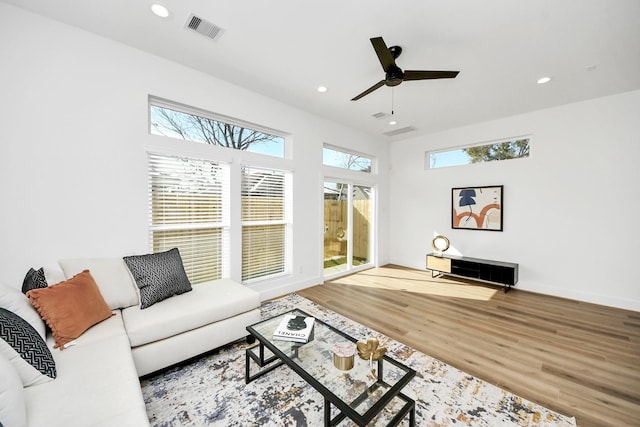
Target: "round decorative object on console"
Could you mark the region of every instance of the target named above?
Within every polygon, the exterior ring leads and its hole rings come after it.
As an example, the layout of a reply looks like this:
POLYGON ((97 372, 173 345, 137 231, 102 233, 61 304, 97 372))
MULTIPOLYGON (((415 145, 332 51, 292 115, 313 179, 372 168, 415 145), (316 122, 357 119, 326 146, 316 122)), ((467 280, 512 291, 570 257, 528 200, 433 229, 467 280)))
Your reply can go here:
POLYGON ((432 247, 436 253, 440 254, 441 255, 447 250, 448 250, 450 246, 450 242, 448 238, 442 235, 438 235, 433 238, 432 243, 432 247))

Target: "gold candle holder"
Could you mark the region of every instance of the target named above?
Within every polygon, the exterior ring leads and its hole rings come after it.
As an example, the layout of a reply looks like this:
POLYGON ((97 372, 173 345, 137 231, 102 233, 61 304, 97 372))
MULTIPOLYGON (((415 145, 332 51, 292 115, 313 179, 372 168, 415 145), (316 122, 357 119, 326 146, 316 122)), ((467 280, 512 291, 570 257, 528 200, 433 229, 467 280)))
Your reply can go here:
POLYGON ((345 371, 352 369, 354 365, 355 347, 352 343, 345 342, 333 345, 333 361, 334 365, 337 369, 345 371))

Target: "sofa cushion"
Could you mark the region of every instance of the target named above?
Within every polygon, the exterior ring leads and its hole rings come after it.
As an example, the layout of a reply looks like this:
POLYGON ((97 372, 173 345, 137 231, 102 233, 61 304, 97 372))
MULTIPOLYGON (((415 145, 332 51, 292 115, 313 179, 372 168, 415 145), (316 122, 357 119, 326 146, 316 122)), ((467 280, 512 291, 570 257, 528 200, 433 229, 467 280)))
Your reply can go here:
MULTIPOLYGON (((59 264, 55 266, 45 266, 43 267, 46 280, 48 285, 55 284, 65 280, 67 278, 61 268, 59 264)), ((80 269, 76 271, 83 271, 80 269)))
POLYGON ((138 305, 139 301, 135 283, 134 283, 127 267, 122 259, 114 257, 110 258, 105 258, 63 259, 58 261, 67 278, 71 277, 81 271, 88 269, 96 282, 106 302, 111 309, 123 308, 131 306, 138 305))
POLYGON ((140 290, 140 301, 141 309, 147 308, 158 302, 162 301, 170 297, 188 292, 192 289, 191 284, 186 274, 178 248, 174 248, 169 251, 143 255, 128 256, 123 258, 140 290))
POLYGON ((126 308, 122 313, 125 326, 132 347, 138 346, 173 336, 256 308, 260 306, 260 293, 229 279, 222 279, 194 285, 192 292, 186 293, 158 303, 145 310, 141 310, 136 307, 126 308))
POLYGON ((9 360, 21 378, 22 383, 25 387, 46 382, 56 378, 56 367, 51 353, 45 342, 38 332, 26 321, 16 314, 0 307, 0 356, 9 360))
POLYGON ((46 330, 44 322, 38 313, 29 301, 28 297, 22 294, 20 290, 1 283, 0 284, 0 308, 4 308, 18 315, 30 324, 41 336, 44 340, 46 337, 46 330))
MULTIPOLYGON (((118 311, 114 316, 92 327, 76 340, 74 345, 63 351, 52 350, 58 369, 58 378, 54 381, 24 390, 29 426, 65 427, 72 426, 148 426, 149 423, 139 382, 121 316, 118 311)), ((48 344, 51 348, 54 344, 53 337, 48 337, 48 344)))
POLYGON ((45 275, 44 268, 41 267, 37 270, 31 267, 25 276, 23 282, 22 291, 25 295, 29 290, 48 287, 48 284, 45 275))
POLYGON ((25 401, 22 381, 17 372, 9 361, 0 354, 0 425, 8 426, 26 426, 26 416, 25 401))
POLYGON ((112 313, 101 294, 99 288, 88 270, 84 270, 67 281, 56 284, 47 288, 30 290, 27 294, 31 302, 51 329, 56 342, 55 348, 63 349, 65 344, 78 337, 85 331, 92 326, 112 316, 112 313))

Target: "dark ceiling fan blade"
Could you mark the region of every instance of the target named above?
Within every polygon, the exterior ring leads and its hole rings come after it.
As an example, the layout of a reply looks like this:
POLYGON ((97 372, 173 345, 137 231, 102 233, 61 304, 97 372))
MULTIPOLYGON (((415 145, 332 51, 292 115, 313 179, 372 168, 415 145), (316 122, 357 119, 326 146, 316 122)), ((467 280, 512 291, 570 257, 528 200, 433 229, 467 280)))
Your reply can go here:
POLYGON ((355 97, 351 99, 351 101, 355 101, 365 96, 379 88, 383 86, 385 82, 385 80, 381 80, 381 81, 377 83, 371 87, 355 97))
POLYGON ((381 64, 384 71, 387 72, 391 67, 397 67, 394 58, 385 43, 382 37, 377 37, 375 38, 371 38, 370 40, 381 64))
POLYGON ((433 79, 454 78, 458 75, 459 71, 426 71, 412 70, 404 71, 404 80, 418 80, 433 79))

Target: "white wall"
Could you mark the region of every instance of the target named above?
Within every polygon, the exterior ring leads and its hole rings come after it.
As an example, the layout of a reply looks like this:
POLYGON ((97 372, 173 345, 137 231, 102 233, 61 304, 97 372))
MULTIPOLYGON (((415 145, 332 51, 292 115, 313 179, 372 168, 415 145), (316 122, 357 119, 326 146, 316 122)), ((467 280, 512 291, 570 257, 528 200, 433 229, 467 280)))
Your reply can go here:
POLYGON ((640 260, 640 140, 640 90, 622 94, 511 117, 394 143, 391 147, 391 263, 424 269, 425 254, 431 251, 430 242, 435 232, 448 236, 454 249, 464 255, 519 263, 520 278, 517 288, 640 311, 640 281, 636 268, 640 260), (451 229, 451 187, 504 185, 504 232, 497 232, 451 229), (425 170, 425 151, 524 135, 531 134, 531 153, 530 158, 429 170, 425 170))
MULTIPOLYGON (((0 193, 0 280, 19 287, 29 267, 52 266, 62 257, 117 256, 148 252, 148 204, 145 148, 158 142, 158 137, 148 135, 147 100, 150 94, 290 133, 294 139, 294 160, 288 165, 295 170, 294 193, 294 242, 293 275, 256 286, 266 298, 322 282, 322 143, 343 145, 381 158, 381 206, 388 206, 388 143, 285 105, 177 64, 5 4, 0 2, 0 178, 2 182, 0 193)), ((387 262, 388 212, 383 210, 380 216, 379 262, 387 262)))
POLYGON ((635 217, 640 210, 639 132, 640 92, 633 92, 489 122, 391 144, 391 183, 387 179, 389 149, 386 143, 182 66, 10 6, 0 2, 0 201, 0 281, 19 287, 28 268, 53 265, 62 257, 113 256, 148 252, 146 147, 157 142, 147 133, 147 96, 154 95, 291 133, 294 138, 294 255, 292 276, 258 285, 266 298, 322 281, 322 184, 321 149, 324 142, 372 154, 380 159, 377 264, 394 263, 422 269, 434 231, 449 236, 455 249, 466 255, 520 263, 520 288, 594 302, 640 310, 640 285, 633 268, 639 251, 640 223, 635 217), (504 233, 450 229, 450 195, 451 187, 503 184, 505 188, 504 233), (435 170, 424 170, 424 151, 514 136, 532 134, 532 155, 528 159, 435 170))

